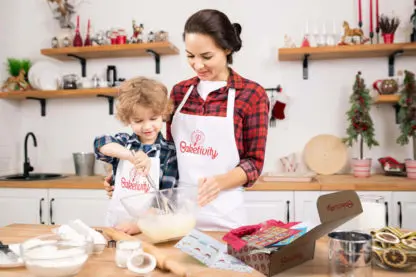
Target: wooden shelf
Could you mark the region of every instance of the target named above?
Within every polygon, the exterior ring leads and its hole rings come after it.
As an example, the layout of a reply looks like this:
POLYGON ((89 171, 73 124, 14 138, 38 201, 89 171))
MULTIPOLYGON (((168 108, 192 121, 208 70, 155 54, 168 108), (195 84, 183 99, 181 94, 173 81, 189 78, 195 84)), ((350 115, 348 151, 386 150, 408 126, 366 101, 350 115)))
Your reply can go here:
POLYGON ((64 90, 38 91, 22 91, 4 92, 0 92, 0 99, 20 100, 24 100, 26 99, 39 101, 41 108, 41 116, 46 116, 46 100, 56 98, 72 98, 95 97, 100 97, 108 99, 109 109, 109 113, 111 116, 114 112, 114 99, 117 95, 118 91, 117 88, 95 88, 93 89, 86 89, 64 90))
POLYGON ((117 88, 97 88, 95 89, 87 89, 65 90, 39 91, 22 91, 4 92, 0 92, 0 98, 5 99, 10 99, 21 100, 26 99, 31 97, 34 98, 50 99, 55 98, 75 98, 90 97, 100 95, 113 96, 113 97, 117 95, 117 88))
POLYGON ((171 43, 167 41, 163 42, 143 43, 132 44, 114 45, 84 46, 85 47, 73 47, 51 48, 41 50, 41 54, 63 61, 71 60, 75 58, 80 61, 82 69, 82 77, 86 77, 86 60, 89 59, 114 58, 139 57, 144 56, 152 56, 155 61, 156 73, 160 74, 160 55, 175 55, 179 54, 179 50, 171 43))
POLYGON ((280 48, 278 51, 278 59, 281 61, 299 61, 303 60, 305 55, 309 54, 309 59, 312 60, 347 59, 356 58, 386 57, 397 51, 402 50, 404 51, 403 55, 416 55, 416 43, 397 43, 395 44, 377 44, 355 45, 336 46, 316 47, 290 48, 280 48))
POLYGON ((416 43, 396 43, 394 44, 376 44, 354 45, 335 46, 317 47, 287 48, 282 48, 278 49, 278 61, 303 61, 303 78, 308 80, 308 61, 312 60, 350 59, 355 58, 365 58, 388 57, 388 72, 389 76, 394 76, 394 66, 396 55, 401 54, 407 56, 416 56, 416 43))
POLYGON ((93 46, 83 47, 70 47, 56 48, 42 49, 41 54, 63 61, 71 60, 73 59, 70 55, 74 55, 81 58, 88 59, 113 58, 134 57, 149 56, 148 50, 152 50, 159 55, 175 55, 179 54, 179 50, 172 43, 165 41, 167 42, 142 43, 134 44, 112 45, 93 46))
POLYGON ((400 95, 396 94, 392 94, 394 95, 379 95, 375 97, 374 98, 374 104, 381 104, 386 103, 391 104, 395 104, 399 101, 400 95))

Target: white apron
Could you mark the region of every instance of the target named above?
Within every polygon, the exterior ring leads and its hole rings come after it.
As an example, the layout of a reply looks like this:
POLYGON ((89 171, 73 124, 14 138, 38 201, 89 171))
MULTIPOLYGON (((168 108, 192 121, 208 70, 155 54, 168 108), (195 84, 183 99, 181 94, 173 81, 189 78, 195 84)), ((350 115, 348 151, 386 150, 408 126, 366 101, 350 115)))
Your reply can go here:
MULTIPOLYGON (((145 193, 153 191, 155 190, 148 182, 146 177, 138 175, 133 164, 127 160, 120 160, 118 164, 115 178, 113 194, 108 207, 106 222, 106 226, 113 227, 124 221, 131 221, 133 220, 123 206, 120 200, 123 197, 136 194, 140 192, 145 193)), ((158 189, 159 188, 160 166, 160 151, 159 149, 154 157, 150 157, 151 165, 149 172, 150 176, 153 180, 158 189)), ((127 149, 130 149, 131 145, 127 145, 127 149)))
MULTIPOLYGON (((185 114, 180 112, 192 91, 193 85, 187 92, 182 101, 179 105, 172 119, 171 132, 177 150, 177 154, 180 182, 191 184, 197 186, 199 178, 208 177, 225 173, 236 167, 240 161, 238 150, 235 140, 234 125, 234 113, 235 89, 230 88, 228 92, 227 109, 227 117, 193 115, 185 114)), ((246 214, 244 206, 244 201, 243 188, 240 187, 220 192, 219 196, 210 203, 200 209, 197 218, 197 228, 206 231, 227 231, 241 226, 246 224, 246 214)))

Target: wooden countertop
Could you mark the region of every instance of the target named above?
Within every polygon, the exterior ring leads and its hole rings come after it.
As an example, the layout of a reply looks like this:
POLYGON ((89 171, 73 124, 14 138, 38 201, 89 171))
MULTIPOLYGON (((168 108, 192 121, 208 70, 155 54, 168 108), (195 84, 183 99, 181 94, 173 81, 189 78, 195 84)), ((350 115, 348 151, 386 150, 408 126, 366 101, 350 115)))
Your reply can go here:
MULTIPOLYGON (((412 180, 404 177, 395 177, 380 175, 373 175, 368 178, 356 178, 351 175, 330 175, 328 176, 318 175, 313 182, 265 182, 261 176, 254 186, 246 190, 251 191, 330 191, 345 190, 368 191, 416 191, 416 180, 412 180)), ((103 189, 103 182, 104 176, 100 176, 82 177, 69 175, 65 178, 43 181, 0 181, 0 188, 47 188, 70 189, 103 189)))
POLYGON ((280 191, 284 190, 291 191, 330 191, 345 190, 368 191, 416 191, 416 180, 412 180, 404 177, 396 177, 380 175, 373 175, 368 178, 357 178, 352 175, 319 175, 311 182, 265 182, 261 176, 254 186, 248 189, 250 191, 280 191))
MULTIPOLYGON (((92 277, 98 276, 102 277, 133 276, 128 270, 119 268, 115 265, 114 258, 115 248, 106 248, 102 254, 91 256, 77 277, 92 277)), ((168 250, 167 254, 169 258, 186 265, 189 270, 186 275, 195 277, 210 276, 222 277, 265 276, 254 270, 251 274, 230 271, 211 269, 205 266, 203 266, 194 259, 181 252, 171 245, 159 247, 159 249, 168 250)), ((297 276, 320 277, 329 276, 327 242, 326 238, 322 238, 316 242, 315 258, 289 270, 282 272, 278 276, 292 277, 297 276)), ((33 225, 14 224, 6 227, 0 228, 0 237, 3 242, 7 244, 14 243, 20 243, 26 239, 44 234, 49 233, 50 229, 57 226, 33 225)), ((0 269, 0 276, 17 277, 33 277, 24 267, 12 269, 0 269)), ((414 276, 414 272, 404 273, 395 273, 377 268, 373 268, 373 277, 414 276)), ((150 275, 154 277, 178 276, 170 272, 162 271, 157 269, 150 275)), ((212 234, 212 236, 218 238, 218 234, 212 234)))
POLYGON ((70 189, 104 189, 103 183, 104 177, 100 175, 83 177, 72 175, 67 175, 63 174, 67 177, 64 178, 48 180, 36 181, 0 181, 0 188, 47 188, 70 189))

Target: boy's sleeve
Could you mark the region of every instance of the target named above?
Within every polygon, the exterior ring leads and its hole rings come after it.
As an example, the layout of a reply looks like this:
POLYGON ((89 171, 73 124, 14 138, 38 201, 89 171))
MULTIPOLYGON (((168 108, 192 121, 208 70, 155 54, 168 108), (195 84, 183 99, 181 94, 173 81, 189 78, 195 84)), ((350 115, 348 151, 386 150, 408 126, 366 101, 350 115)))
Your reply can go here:
POLYGON ((162 169, 162 178, 161 182, 160 189, 165 189, 175 187, 177 183, 177 180, 179 180, 178 166, 176 154, 176 151, 172 150, 170 150, 168 155, 167 155, 165 164, 163 168, 162 169))
POLYGON ((107 135, 99 136, 94 139, 94 151, 96 159, 105 162, 113 164, 118 159, 113 157, 107 156, 100 152, 99 149, 103 146, 110 143, 117 143, 125 147, 130 136, 130 135, 126 133, 119 133, 114 136, 107 135))

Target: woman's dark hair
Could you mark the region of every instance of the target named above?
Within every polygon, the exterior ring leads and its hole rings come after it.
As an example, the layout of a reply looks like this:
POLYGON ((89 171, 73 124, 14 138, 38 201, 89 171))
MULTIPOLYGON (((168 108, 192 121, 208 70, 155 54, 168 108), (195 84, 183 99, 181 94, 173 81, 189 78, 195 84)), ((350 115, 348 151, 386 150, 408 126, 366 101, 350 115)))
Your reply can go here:
POLYGON ((236 23, 232 24, 226 15, 218 10, 205 9, 199 11, 194 14, 186 21, 183 37, 184 40, 187 33, 196 33, 208 35, 213 39, 218 46, 225 50, 229 50, 232 52, 227 57, 228 64, 232 64, 233 61, 232 56, 233 53, 239 51, 242 45, 240 34, 242 29, 240 24, 236 23))

